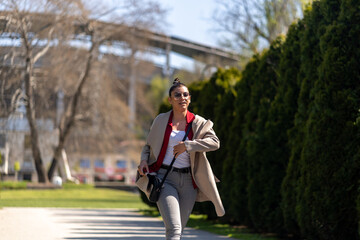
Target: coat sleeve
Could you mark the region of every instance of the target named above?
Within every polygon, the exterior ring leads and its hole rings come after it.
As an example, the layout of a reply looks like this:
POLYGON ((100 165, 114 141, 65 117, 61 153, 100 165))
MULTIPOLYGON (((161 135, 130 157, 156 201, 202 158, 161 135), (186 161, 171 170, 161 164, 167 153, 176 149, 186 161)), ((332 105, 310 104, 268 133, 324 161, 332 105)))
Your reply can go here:
POLYGON ((214 129, 210 128, 201 139, 187 140, 184 142, 186 147, 187 152, 207 152, 216 150, 220 148, 220 141, 216 135, 214 129))
POLYGON ((150 145, 146 144, 145 144, 142 150, 141 155, 141 161, 143 160, 147 160, 145 161, 149 162, 150 150, 150 145))
POLYGON ((153 126, 154 126, 157 119, 158 118, 155 118, 150 128, 149 133, 146 140, 146 143, 142 149, 141 155, 141 159, 139 160, 143 161, 141 160, 146 160, 148 163, 149 161, 151 148, 150 143, 150 138, 151 132, 153 128, 153 126))

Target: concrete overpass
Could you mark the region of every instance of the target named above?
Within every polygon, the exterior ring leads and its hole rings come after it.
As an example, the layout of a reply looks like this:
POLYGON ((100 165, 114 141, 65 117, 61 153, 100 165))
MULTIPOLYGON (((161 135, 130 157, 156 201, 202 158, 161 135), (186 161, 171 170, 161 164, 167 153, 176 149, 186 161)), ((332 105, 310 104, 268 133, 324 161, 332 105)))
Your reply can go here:
MULTIPOLYGON (((217 59, 221 66, 236 65, 239 59, 235 53, 216 47, 203 44, 173 36, 151 31, 141 29, 134 27, 129 27, 122 24, 117 24, 101 21, 94 21, 91 23, 96 23, 98 29, 108 29, 114 31, 114 34, 110 37, 108 42, 113 41, 125 42, 132 38, 124 35, 124 33, 131 35, 137 39, 145 40, 148 46, 156 49, 160 49, 167 57, 172 52, 194 59, 196 58, 200 59, 217 59)), ((31 21, 33 22, 31 31, 37 32, 48 25, 54 19, 54 15, 34 13, 33 12, 31 21)), ((4 11, 0 11, 0 27, 1 35, 6 33, 10 12, 4 11)), ((73 25, 75 34, 89 34, 87 29, 89 22, 83 23, 78 21, 74 21, 73 25)), ((168 60, 166 64, 169 64, 168 60)))
POLYGON ((149 46, 163 50, 166 57, 166 64, 165 68, 167 77, 170 77, 170 53, 173 52, 200 61, 207 60, 203 63, 219 66, 233 66, 237 65, 238 60, 238 56, 234 53, 225 50, 220 48, 206 45, 184 39, 177 37, 153 32, 149 32, 143 35, 141 31, 135 35, 144 36, 146 39, 149 45, 149 46))
MULTIPOLYGON (((111 33, 106 41, 106 45, 113 45, 117 43, 126 43, 131 50, 130 62, 129 87, 129 108, 131 109, 130 116, 130 123, 135 120, 136 105, 135 101, 136 97, 136 73, 134 64, 136 51, 140 50, 151 51, 165 55, 166 60, 164 68, 166 77, 171 78, 170 65, 170 53, 174 52, 187 57, 201 61, 208 66, 236 66, 238 62, 238 58, 236 54, 222 49, 168 35, 147 30, 140 29, 135 27, 130 27, 123 24, 117 24, 109 22, 91 20, 83 21, 76 19, 71 19, 70 24, 76 37, 83 38, 91 34, 90 29, 96 28, 98 32, 105 34, 111 33), (138 43, 142 43, 140 49, 138 43)), ((50 14, 28 13, 23 13, 27 15, 28 21, 31 21, 29 32, 37 33, 41 32, 41 36, 45 36, 49 26, 56 20, 56 16, 50 14)), ((0 38, 9 38, 8 27, 10 24, 12 12, 0 11, 0 38)), ((20 38, 19 35, 13 34, 12 38, 16 37, 20 38)))

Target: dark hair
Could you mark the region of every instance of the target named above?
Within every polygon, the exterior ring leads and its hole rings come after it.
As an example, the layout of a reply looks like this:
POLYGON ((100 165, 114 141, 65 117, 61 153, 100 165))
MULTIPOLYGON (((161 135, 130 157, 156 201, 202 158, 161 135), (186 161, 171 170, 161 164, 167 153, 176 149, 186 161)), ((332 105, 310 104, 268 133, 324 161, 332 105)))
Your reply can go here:
POLYGON ((182 86, 186 87, 186 85, 180 82, 179 78, 175 78, 173 82, 173 85, 170 87, 169 92, 169 97, 171 97, 171 93, 177 88, 182 86))

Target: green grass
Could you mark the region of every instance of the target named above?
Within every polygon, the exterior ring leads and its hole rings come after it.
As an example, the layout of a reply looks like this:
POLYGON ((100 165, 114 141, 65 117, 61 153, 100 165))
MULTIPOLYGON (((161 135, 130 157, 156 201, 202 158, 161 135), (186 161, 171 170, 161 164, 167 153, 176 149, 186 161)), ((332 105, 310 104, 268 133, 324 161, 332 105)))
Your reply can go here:
MULTIPOLYGON (((206 215, 201 215, 191 214, 190 218, 186 226, 192 228, 210 232, 220 235, 231 237, 236 239, 249 240, 278 240, 278 238, 273 237, 266 235, 262 235, 253 233, 247 228, 243 226, 232 226, 228 224, 223 224, 208 220, 206 215)), ((161 218, 161 217, 158 211, 154 209, 146 209, 141 211, 142 213, 149 216, 157 217, 161 218)))
POLYGON ((244 226, 231 226, 228 224, 223 224, 208 220, 206 215, 194 215, 192 214, 188 222, 187 226, 190 227, 214 233, 220 235, 222 235, 238 239, 247 240, 277 240, 277 238, 271 237, 269 236, 252 233, 249 229, 244 226))
POLYGON ((0 190, 3 189, 26 189, 26 185, 28 183, 23 181, 19 182, 15 182, 7 181, 1 182, 0 180, 0 190))
POLYGON ((142 202, 139 195, 123 191, 107 189, 97 189, 90 185, 83 185, 65 184, 63 189, 39 190, 30 190, 26 189, 14 190, 0 190, 0 207, 50 207, 73 208, 141 208, 145 209, 149 207, 142 202))

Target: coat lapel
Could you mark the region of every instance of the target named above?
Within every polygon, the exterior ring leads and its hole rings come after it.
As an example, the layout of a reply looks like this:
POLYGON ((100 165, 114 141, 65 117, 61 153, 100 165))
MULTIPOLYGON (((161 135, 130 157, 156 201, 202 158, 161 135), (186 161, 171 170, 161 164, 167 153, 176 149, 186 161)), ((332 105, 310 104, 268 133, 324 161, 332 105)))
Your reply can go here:
POLYGON ((151 130, 148 136, 148 142, 151 143, 152 150, 155 157, 157 159, 160 153, 163 141, 154 141, 154 139, 163 139, 166 129, 170 115, 171 111, 168 112, 160 115, 159 115, 157 119, 155 119, 151 130))

